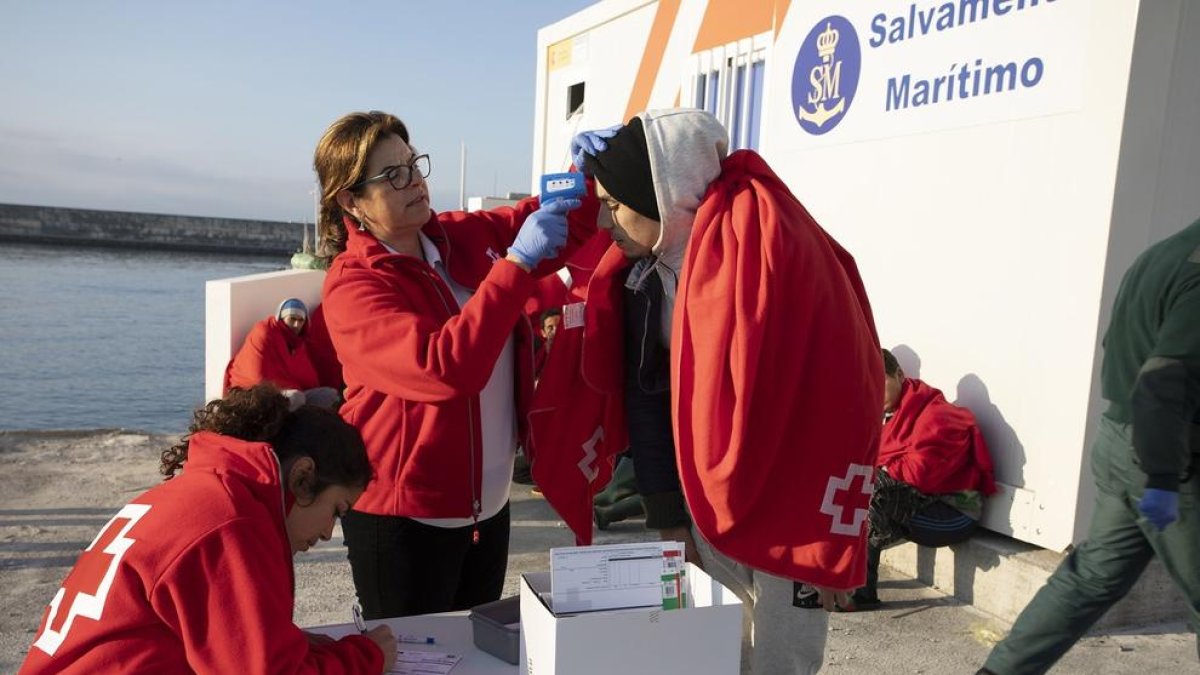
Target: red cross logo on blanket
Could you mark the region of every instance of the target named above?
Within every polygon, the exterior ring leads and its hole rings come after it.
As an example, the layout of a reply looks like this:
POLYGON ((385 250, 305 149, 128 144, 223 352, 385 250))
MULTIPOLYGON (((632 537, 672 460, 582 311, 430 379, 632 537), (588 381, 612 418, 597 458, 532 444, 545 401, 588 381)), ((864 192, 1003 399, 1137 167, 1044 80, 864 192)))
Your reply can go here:
POLYGON ((603 441, 604 437, 603 426, 598 426, 590 438, 582 444, 584 455, 577 465, 589 483, 593 482, 597 477, 599 471, 595 464, 598 454, 596 450, 596 444, 603 441))
POLYGON ((820 511, 833 519, 830 528, 831 533, 853 536, 857 536, 861 534, 863 524, 867 518, 870 501, 873 490, 873 467, 850 463, 845 477, 831 476, 827 483, 820 511), (859 490, 852 489, 856 477, 862 478, 859 490), (851 510, 849 519, 844 518, 847 509, 851 510), (846 493, 846 497, 840 497, 838 493, 846 493))
POLYGON ((99 620, 121 559, 136 540, 124 536, 150 509, 149 505, 129 504, 110 520, 83 553, 50 604, 47 613, 44 630, 33 645, 52 656, 65 639, 77 616, 99 620))

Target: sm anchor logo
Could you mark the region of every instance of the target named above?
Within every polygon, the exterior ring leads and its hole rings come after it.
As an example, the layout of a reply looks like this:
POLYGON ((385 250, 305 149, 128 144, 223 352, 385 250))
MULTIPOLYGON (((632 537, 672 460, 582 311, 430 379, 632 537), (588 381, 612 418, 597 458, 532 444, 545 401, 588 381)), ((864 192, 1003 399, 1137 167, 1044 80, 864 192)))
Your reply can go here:
POLYGON ((794 112, 801 127, 811 135, 820 135, 827 133, 839 124, 852 104, 859 81, 861 61, 861 51, 859 39, 851 23, 842 16, 833 15, 820 20, 805 39, 797 56, 792 83, 792 99, 794 112))

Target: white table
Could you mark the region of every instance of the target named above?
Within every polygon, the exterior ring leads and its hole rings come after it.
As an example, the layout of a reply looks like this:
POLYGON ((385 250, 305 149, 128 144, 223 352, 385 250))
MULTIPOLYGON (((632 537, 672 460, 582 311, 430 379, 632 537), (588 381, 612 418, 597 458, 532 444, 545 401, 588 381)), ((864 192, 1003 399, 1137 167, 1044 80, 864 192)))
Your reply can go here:
MULTIPOLYGON (((451 675, 512 675, 518 672, 518 667, 480 650, 473 645, 472 626, 466 611, 386 619, 378 621, 367 621, 368 627, 373 627, 382 623, 389 625, 395 635, 433 636, 437 644, 431 645, 405 643, 399 646, 406 650, 450 653, 462 656, 462 660, 451 670, 451 675)), ((355 633, 356 629, 352 623, 304 628, 309 632, 325 634, 335 638, 355 633)))

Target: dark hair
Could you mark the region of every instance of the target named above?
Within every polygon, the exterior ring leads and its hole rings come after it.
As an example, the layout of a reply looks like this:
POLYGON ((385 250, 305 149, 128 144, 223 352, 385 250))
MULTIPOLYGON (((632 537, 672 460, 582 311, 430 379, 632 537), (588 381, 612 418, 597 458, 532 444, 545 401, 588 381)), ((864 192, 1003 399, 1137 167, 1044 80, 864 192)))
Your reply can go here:
POLYGON ((313 162, 321 192, 318 220, 319 236, 318 255, 329 261, 345 249, 347 235, 343 219, 346 215, 337 202, 337 194, 364 179, 368 156, 382 137, 391 134, 399 136, 405 143, 409 143, 409 133, 404 123, 393 115, 379 111, 349 113, 338 119, 324 132, 315 150, 313 162))
POLYGON ((547 318, 558 316, 562 316, 562 309, 559 305, 548 309, 544 311, 540 314, 540 322, 544 323, 547 318))
POLYGON ((890 377, 896 375, 900 369, 900 365, 892 353, 886 349, 882 349, 882 353, 885 375, 890 377))
POLYGON ((198 432, 207 431, 247 441, 269 443, 284 467, 292 460, 302 457, 311 457, 315 466, 315 480, 311 487, 311 496, 315 496, 331 485, 364 486, 374 477, 361 436, 358 431, 332 411, 314 406, 303 406, 290 413, 288 401, 274 384, 264 382, 248 389, 232 388, 223 399, 214 400, 195 412, 193 422, 180 443, 162 452, 160 472, 170 479, 186 463, 190 436, 198 432))

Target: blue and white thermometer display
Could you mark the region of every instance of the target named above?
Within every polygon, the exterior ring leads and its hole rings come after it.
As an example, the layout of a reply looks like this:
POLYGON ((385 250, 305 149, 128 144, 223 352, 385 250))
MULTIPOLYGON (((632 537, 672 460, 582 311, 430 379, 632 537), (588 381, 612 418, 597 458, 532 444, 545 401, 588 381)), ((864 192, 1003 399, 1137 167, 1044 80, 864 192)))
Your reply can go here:
POLYGON ((569 198, 582 199, 586 194, 586 187, 584 174, 577 172, 559 173, 544 174, 541 178, 540 203, 546 204, 559 199, 569 198))

